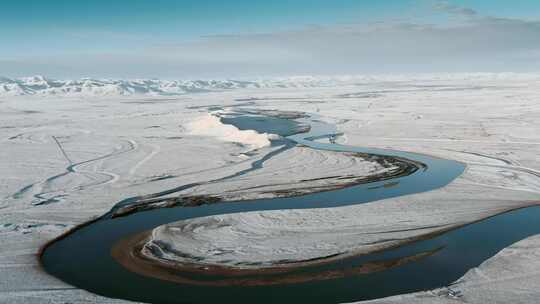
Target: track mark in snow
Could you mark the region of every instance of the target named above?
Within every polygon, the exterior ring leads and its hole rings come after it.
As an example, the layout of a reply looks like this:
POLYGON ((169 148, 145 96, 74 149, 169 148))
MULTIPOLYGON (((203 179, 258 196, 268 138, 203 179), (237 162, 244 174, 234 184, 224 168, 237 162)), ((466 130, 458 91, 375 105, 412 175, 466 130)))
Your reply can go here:
MULTIPOLYGON (((151 159, 161 151, 161 147, 158 145, 148 145, 152 147, 152 151, 136 164, 129 170, 129 175, 130 177, 134 175, 139 168, 145 163, 151 159)), ((133 141, 135 151, 139 148, 139 147, 137 143, 133 141)))
POLYGON ((496 160, 505 163, 506 165, 510 165, 512 166, 516 165, 511 161, 500 157, 497 157, 481 153, 475 152, 463 151, 448 149, 446 150, 456 152, 473 155, 486 158, 496 160))
POLYGON ((59 148, 61 152, 66 159, 69 163, 69 164, 73 164, 73 162, 69 157, 66 152, 63 148, 61 144, 58 140, 56 136, 52 136, 53 139, 59 148))
POLYGON ((119 176, 110 172, 87 171, 78 169, 80 166, 113 157, 135 150, 137 144, 132 140, 128 140, 126 145, 122 145, 120 149, 116 149, 112 152, 98 157, 82 161, 74 164, 65 153, 65 151, 53 135, 59 147, 66 157, 70 164, 63 172, 45 179, 44 181, 28 185, 11 195, 11 198, 16 199, 20 199, 27 192, 33 189, 35 194, 33 196, 35 200, 32 204, 36 206, 58 202, 71 191, 83 190, 89 187, 111 183, 118 180, 119 176), (71 189, 54 189, 53 182, 58 179, 73 173, 81 174, 90 179, 95 181, 88 184, 80 185, 71 189), (108 177, 105 180, 97 178, 95 175, 104 175, 108 177), (51 195, 54 193, 59 193, 55 195, 51 195))

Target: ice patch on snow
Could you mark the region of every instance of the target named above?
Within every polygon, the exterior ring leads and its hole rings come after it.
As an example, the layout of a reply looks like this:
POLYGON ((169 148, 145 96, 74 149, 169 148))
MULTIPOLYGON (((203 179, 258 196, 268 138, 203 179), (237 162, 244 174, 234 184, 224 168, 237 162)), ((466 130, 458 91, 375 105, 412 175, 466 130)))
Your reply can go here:
POLYGON ((253 130, 240 130, 234 126, 225 124, 222 123, 219 118, 211 114, 207 114, 186 124, 186 128, 189 134, 194 135, 216 137, 223 141, 234 142, 249 145, 251 148, 256 149, 271 145, 269 140, 278 135, 263 133, 259 133, 253 130))

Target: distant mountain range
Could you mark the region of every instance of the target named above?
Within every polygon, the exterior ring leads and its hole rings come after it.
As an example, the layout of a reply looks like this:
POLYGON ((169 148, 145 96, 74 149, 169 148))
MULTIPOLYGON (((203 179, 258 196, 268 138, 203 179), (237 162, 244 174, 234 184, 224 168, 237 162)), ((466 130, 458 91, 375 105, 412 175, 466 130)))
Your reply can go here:
POLYGON ((84 78, 77 80, 57 80, 39 76, 19 78, 12 78, 0 77, 0 96, 16 96, 25 95, 48 96, 115 96, 148 95, 161 96, 178 95, 190 93, 220 91, 238 89, 281 88, 330 87, 340 85, 362 85, 372 83, 390 81, 396 82, 396 86, 404 85, 408 81, 441 82, 448 80, 460 80, 468 82, 472 80, 488 81, 497 79, 518 80, 531 79, 540 80, 540 74, 492 73, 459 73, 457 74, 435 74, 368 76, 345 76, 327 77, 305 76, 244 81, 238 80, 167 80, 147 79, 125 80, 84 78))
POLYGON ((57 80, 48 78, 41 76, 32 76, 34 77, 14 78, 0 77, 0 95, 5 96, 33 95, 44 96, 54 95, 61 96, 71 95, 106 96, 126 96, 139 94, 144 95, 179 95, 189 93, 206 92, 228 90, 243 88, 303 87, 309 87, 326 85, 319 80, 309 77, 295 80, 289 79, 285 80, 255 81, 223 80, 158 80, 154 79, 126 80, 95 79, 87 78, 76 80, 57 80))

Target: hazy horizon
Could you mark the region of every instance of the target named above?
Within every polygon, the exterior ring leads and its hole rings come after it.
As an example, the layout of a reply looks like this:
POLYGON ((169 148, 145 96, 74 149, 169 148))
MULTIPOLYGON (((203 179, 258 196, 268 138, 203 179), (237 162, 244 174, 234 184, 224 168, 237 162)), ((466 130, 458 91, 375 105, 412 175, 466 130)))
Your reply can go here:
POLYGON ((57 1, 10 2, 0 13, 0 31, 4 42, 0 50, 0 75, 8 77, 39 75, 62 79, 87 77, 132 79, 137 78, 172 79, 282 77, 301 75, 414 74, 418 73, 493 72, 540 72, 540 15, 540 3, 534 0, 506 1, 445 1, 417 0, 368 2, 351 0, 325 1, 275 1, 268 3, 235 0, 224 3, 216 1, 117 1, 110 3, 101 0, 84 3, 57 1))

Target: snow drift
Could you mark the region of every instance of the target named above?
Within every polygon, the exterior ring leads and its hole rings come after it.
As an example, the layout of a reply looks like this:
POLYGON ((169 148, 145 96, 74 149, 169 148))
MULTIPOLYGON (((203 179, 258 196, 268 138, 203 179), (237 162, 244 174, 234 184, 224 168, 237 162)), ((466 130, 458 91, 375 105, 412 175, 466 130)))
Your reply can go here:
POLYGON ((231 142, 235 142, 248 145, 254 149, 265 147, 270 145, 270 139, 278 135, 263 133, 259 133, 253 130, 240 130, 234 126, 223 124, 218 117, 208 114, 189 122, 185 126, 189 134, 194 135, 215 137, 221 140, 231 142))

